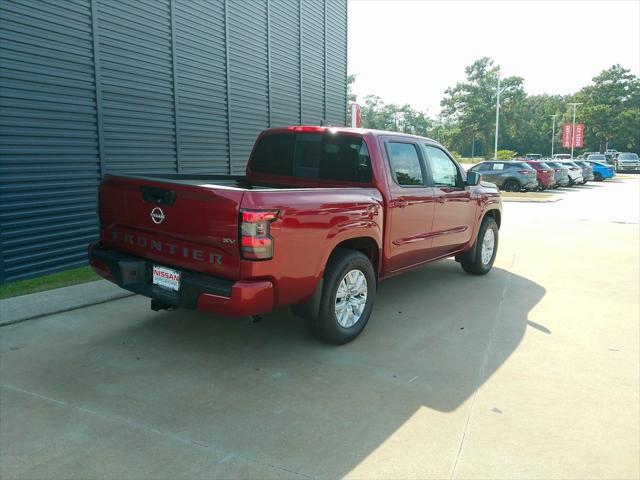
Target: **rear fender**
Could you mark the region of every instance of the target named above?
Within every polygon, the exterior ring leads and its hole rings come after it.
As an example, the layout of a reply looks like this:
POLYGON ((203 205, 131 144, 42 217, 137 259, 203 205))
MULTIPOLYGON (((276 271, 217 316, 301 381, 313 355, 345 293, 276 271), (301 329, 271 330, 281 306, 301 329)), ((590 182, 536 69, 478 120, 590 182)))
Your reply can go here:
POLYGON ((325 267, 332 253, 342 244, 347 243, 352 240, 369 238, 374 242, 378 261, 378 265, 374 265, 374 269, 379 276, 382 241, 382 226, 372 220, 357 220, 344 223, 334 227, 327 233, 327 242, 331 247, 324 251, 319 260, 319 263, 316 269, 319 273, 319 278, 323 275, 325 267))
POLYGON ((369 245, 374 245, 374 251, 367 255, 370 257, 373 256, 374 269, 378 278, 380 272, 381 235, 379 226, 374 222, 350 222, 342 225, 337 229, 332 229, 327 238, 327 243, 331 245, 322 255, 316 269, 317 273, 315 288, 311 296, 304 301, 291 306, 292 312, 296 315, 308 319, 313 319, 317 318, 320 306, 320 302, 322 297, 324 271, 331 256, 336 250, 343 247, 358 249, 358 246, 369 245))

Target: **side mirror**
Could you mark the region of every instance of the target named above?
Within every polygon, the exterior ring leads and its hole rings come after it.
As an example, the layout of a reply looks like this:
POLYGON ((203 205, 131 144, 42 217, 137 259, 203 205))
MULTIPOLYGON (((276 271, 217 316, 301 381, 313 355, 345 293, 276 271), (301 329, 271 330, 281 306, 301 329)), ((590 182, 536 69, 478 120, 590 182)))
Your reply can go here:
POLYGON ((481 179, 481 175, 477 172, 473 171, 468 171, 467 174, 466 185, 469 186, 475 186, 479 184, 481 179))

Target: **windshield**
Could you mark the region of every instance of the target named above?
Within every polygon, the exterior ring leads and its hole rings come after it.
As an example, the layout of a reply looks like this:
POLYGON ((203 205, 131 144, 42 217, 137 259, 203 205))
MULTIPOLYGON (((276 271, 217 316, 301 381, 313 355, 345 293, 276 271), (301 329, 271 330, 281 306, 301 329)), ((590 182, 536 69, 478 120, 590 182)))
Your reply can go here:
POLYGON ((605 155, 599 154, 592 154, 587 157, 589 159, 587 160, 598 161, 602 161, 606 159, 605 155))
POLYGON ((257 173, 316 179, 366 183, 372 181, 371 164, 368 149, 362 137, 350 135, 315 133, 303 133, 287 132, 285 133, 269 133, 259 138, 252 157, 250 167, 252 173, 257 173))
POLYGON ((624 153, 618 155, 618 160, 621 161, 627 160, 634 161, 638 160, 638 155, 635 153, 624 153))

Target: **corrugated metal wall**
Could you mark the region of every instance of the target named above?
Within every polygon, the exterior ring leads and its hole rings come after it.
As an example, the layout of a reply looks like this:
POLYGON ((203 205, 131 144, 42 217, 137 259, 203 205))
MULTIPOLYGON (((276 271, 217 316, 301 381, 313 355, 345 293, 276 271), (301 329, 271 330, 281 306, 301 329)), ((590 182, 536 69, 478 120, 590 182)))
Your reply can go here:
POLYGON ((86 256, 85 244, 96 236, 97 224, 95 198, 100 176, 100 171, 94 75, 91 10, 88 2, 47 3, 43 2, 1 0, 0 5, 0 233, 0 245, 2 253, 2 272, 5 280, 19 279, 58 270, 65 267, 84 264, 86 256))
POLYGON ((347 0, 1 0, 0 13, 0 283, 28 278, 86 264, 86 244, 97 236, 96 197, 101 173, 113 172, 243 173, 256 133, 270 126, 328 123, 342 126, 346 120, 346 52, 347 0))

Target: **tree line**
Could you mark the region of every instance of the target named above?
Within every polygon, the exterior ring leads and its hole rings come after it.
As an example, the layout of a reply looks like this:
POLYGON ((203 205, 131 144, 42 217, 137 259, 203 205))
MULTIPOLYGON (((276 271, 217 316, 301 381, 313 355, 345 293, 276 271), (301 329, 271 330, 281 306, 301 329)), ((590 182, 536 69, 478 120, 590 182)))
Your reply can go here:
MULTIPOLYGON (((568 103, 575 102, 583 103, 577 108, 576 123, 585 123, 584 148, 575 151, 604 151, 606 147, 624 151, 640 151, 640 78, 619 65, 613 65, 592 79, 591 83, 573 95, 529 95, 525 92, 522 77, 512 76, 500 78, 500 109, 499 150, 511 150, 523 155, 527 153, 550 154, 552 129, 552 115, 557 115, 555 122, 555 153, 563 152, 561 144, 561 125, 572 121, 573 110, 568 103)), ((387 104, 378 95, 366 95, 361 104, 361 122, 363 127, 409 133, 434 138, 458 155, 466 157, 475 156, 492 157, 495 131, 496 100, 499 68, 491 58, 483 57, 465 68, 465 80, 445 90, 441 103, 441 114, 434 119, 408 105, 387 104)), ((348 77, 349 86, 355 79, 355 74, 348 77)), ((355 101, 355 96, 350 92, 350 101, 355 101)))

